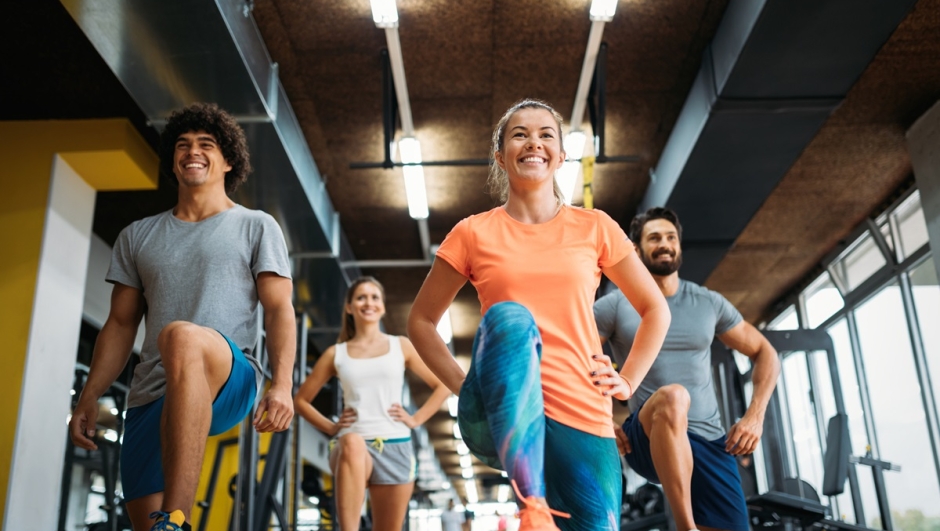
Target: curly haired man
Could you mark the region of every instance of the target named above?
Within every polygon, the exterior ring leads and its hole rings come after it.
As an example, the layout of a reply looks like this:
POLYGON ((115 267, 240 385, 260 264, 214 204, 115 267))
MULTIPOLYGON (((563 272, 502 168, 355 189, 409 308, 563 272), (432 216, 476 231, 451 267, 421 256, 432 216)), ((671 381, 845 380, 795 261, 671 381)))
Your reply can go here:
POLYGON ((76 446, 93 450, 99 398, 127 364, 141 318, 146 314, 146 334, 129 393, 121 465, 122 481, 127 509, 135 530, 188 530, 208 436, 229 430, 249 414, 261 386, 263 372, 255 356, 262 307, 273 382, 259 402, 253 422, 259 433, 286 430, 292 418, 291 374, 296 345, 291 274, 286 245, 280 227, 270 215, 235 204, 229 197, 251 172, 245 133, 231 116, 213 104, 199 103, 172 113, 161 136, 160 169, 178 185, 178 202, 173 209, 132 223, 123 230, 116 241, 106 281, 113 283, 110 314, 97 339, 89 376, 70 422, 70 436, 76 446))

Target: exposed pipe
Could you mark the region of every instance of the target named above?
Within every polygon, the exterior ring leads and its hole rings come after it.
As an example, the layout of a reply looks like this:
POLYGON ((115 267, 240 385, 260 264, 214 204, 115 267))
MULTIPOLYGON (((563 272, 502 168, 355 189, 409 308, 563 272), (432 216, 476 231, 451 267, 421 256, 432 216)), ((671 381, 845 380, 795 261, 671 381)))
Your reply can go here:
POLYGON ((604 21, 592 21, 591 27, 578 86, 574 102, 569 132, 581 130, 582 123, 588 94, 594 74, 595 66, 603 34, 605 23, 604 21))
MULTIPOLYGON (((493 162, 489 159, 457 159, 453 160, 431 161, 422 161, 421 166, 488 166, 493 162)), ((370 169, 387 168, 387 162, 350 162, 349 169, 370 169)), ((407 165, 401 162, 392 162, 390 166, 397 167, 401 167, 407 165)))
POLYGON ((431 267, 431 260, 405 260, 366 260, 360 261, 342 262, 340 265, 343 269, 355 267, 364 268, 406 268, 431 267))
POLYGON ((414 127, 411 112, 399 35, 397 27, 385 28, 386 36, 395 89, 399 108, 399 114, 401 119, 403 136, 414 136, 414 127))

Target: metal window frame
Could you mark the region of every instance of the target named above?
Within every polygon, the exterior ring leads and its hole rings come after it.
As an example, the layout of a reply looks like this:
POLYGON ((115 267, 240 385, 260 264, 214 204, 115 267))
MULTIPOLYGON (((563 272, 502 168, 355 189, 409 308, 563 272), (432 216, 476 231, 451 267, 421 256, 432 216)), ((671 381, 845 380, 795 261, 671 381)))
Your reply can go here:
MULTIPOLYGON (((855 376, 858 382, 869 446, 877 459, 881 456, 861 346, 855 312, 864 303, 892 283, 897 283, 901 295, 916 374, 921 391, 921 397, 937 481, 940 486, 940 412, 927 365, 926 353, 910 280, 911 271, 933 256, 929 241, 904 257, 896 211, 919 190, 913 188, 896 200, 875 218, 868 218, 850 234, 845 243, 832 251, 822 261, 831 282, 839 289, 844 301, 843 307, 815 328, 824 331, 845 318, 855 367, 855 376), (885 259, 885 265, 856 287, 850 290, 837 270, 845 257, 854 250, 866 235, 870 236, 885 259), (886 222, 895 245, 891 247, 880 227, 886 222)), ((801 327, 807 327, 806 287, 799 292, 780 302, 781 316, 793 304, 801 327)), ((818 379, 807 355, 810 384, 815 393, 818 379)), ((814 399, 814 406, 818 410, 821 406, 814 399)), ((841 378, 841 372, 833 377, 841 378)), ((820 428, 820 436, 825 430, 820 428)))

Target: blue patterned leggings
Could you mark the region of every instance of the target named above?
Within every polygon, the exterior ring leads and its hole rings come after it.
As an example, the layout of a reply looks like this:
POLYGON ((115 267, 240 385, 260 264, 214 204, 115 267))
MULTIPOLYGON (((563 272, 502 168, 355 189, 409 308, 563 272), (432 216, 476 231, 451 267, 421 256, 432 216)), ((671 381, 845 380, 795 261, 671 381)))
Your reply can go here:
POLYGON ((460 394, 458 420, 462 437, 475 456, 492 467, 505 470, 511 479, 515 480, 524 496, 545 497, 550 508, 572 514, 570 519, 556 518, 556 524, 564 531, 619 530, 622 479, 615 440, 592 435, 547 418, 544 413, 540 373, 541 339, 535 320, 526 308, 514 302, 502 302, 492 306, 484 316, 474 341, 471 366, 460 394), (551 466, 545 467, 546 457, 551 466))

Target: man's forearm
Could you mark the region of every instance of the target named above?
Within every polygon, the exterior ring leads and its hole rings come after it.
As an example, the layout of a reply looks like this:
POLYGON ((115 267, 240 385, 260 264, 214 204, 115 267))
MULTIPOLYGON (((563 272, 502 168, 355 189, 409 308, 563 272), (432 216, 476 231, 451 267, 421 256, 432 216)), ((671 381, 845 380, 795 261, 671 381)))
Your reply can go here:
POLYGON ((102 328, 96 341, 88 377, 82 392, 82 397, 87 400, 100 398, 108 388, 122 372, 128 361, 137 331, 137 327, 124 326, 116 324, 109 320, 102 328))
POLYGON ((296 350, 296 332, 294 311, 292 305, 288 304, 280 306, 272 311, 266 312, 265 323, 267 343, 273 386, 292 386, 292 374, 296 350))
POLYGON ((780 370, 780 364, 775 350, 767 345, 754 358, 754 363, 752 375, 753 390, 751 402, 748 408, 748 413, 763 416, 774 390, 780 370))

